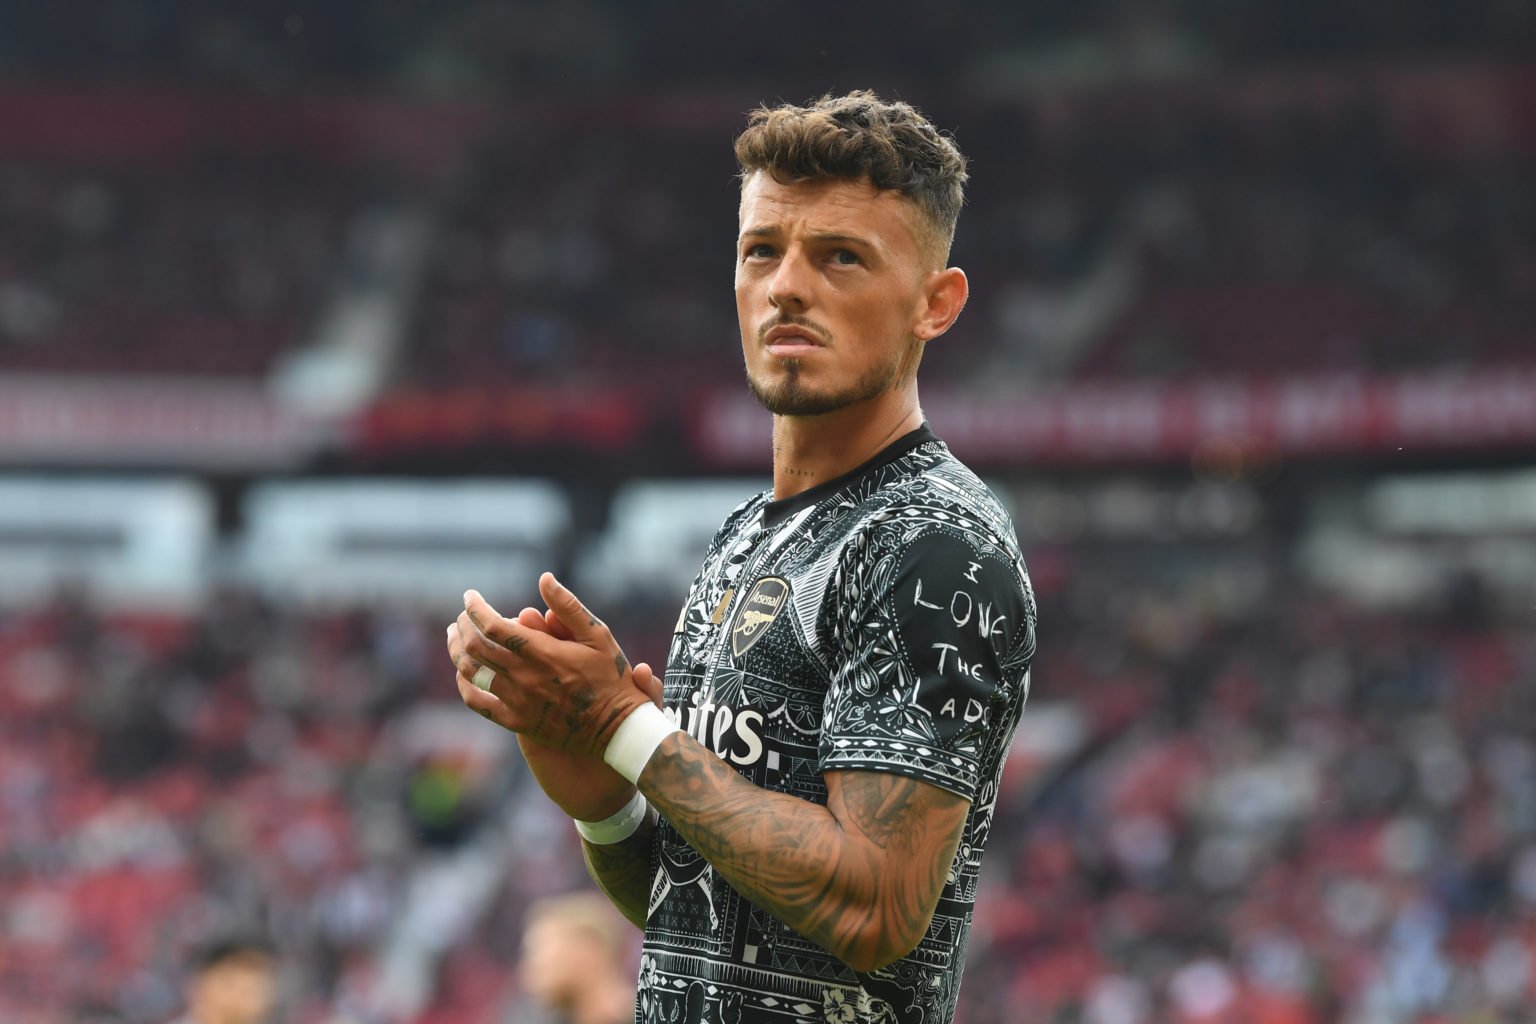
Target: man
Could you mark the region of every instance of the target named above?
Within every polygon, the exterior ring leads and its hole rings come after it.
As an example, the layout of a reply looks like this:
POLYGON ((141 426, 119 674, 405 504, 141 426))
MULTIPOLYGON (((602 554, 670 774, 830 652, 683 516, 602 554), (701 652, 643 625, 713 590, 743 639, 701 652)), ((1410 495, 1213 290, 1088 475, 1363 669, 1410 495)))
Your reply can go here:
POLYGON ((620 1024, 633 1017, 633 974, 625 965, 630 950, 623 932, 629 927, 605 898, 594 892, 579 892, 539 900, 530 907, 525 918, 520 973, 523 990, 564 1024, 620 1024))
POLYGON ((260 1024, 270 1018, 277 1001, 277 959, 271 946, 263 939, 247 936, 235 936, 212 941, 195 954, 192 961, 192 975, 187 988, 187 1010, 175 1024, 260 1024))
POLYGON ((710 546, 674 633, 661 695, 648 666, 631 667, 604 625, 549 573, 538 584, 549 609, 504 620, 473 590, 447 639, 463 701, 514 733, 547 795, 575 818, 593 879, 644 933, 637 1021, 942 1023, 953 1019, 982 851, 987 841, 1001 768, 1027 692, 1036 610, 1011 524, 996 500, 925 425, 915 377, 926 344, 948 331, 968 297, 965 273, 946 264, 967 173, 959 150, 911 107, 859 92, 810 105, 756 110, 735 148, 742 171, 735 290, 748 384, 773 417, 773 488, 735 509, 710 546))

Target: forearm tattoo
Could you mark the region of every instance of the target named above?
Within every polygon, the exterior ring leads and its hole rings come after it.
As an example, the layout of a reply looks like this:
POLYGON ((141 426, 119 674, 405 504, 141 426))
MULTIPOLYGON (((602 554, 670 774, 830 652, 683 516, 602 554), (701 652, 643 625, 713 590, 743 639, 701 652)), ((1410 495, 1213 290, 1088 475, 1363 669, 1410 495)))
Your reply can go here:
POLYGON ((950 867, 966 807, 963 800, 905 777, 868 772, 843 772, 839 797, 843 822, 827 807, 755 786, 690 737, 678 733, 664 741, 642 776, 642 790, 679 833, 747 898, 861 971, 889 962, 909 951, 925 934, 950 867))
POLYGON ((627 919, 642 929, 646 926, 649 891, 651 883, 651 841, 655 831, 655 816, 651 814, 634 834, 622 842, 606 845, 594 845, 582 839, 583 855, 589 874, 600 888, 627 919))

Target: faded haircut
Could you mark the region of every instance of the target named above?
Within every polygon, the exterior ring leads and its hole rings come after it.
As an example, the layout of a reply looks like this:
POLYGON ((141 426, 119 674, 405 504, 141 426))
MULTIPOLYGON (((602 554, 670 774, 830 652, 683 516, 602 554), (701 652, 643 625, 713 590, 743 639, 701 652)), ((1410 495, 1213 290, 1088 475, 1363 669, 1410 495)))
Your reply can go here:
POLYGON ((826 95, 807 105, 761 106, 750 114, 748 124, 734 144, 743 187, 755 172, 764 171, 781 184, 842 180, 867 181, 878 190, 896 192, 915 205, 923 228, 917 241, 924 254, 942 268, 947 262, 967 180, 966 161, 951 137, 937 130, 915 107, 901 101, 885 101, 871 91, 859 90, 840 96, 826 95))

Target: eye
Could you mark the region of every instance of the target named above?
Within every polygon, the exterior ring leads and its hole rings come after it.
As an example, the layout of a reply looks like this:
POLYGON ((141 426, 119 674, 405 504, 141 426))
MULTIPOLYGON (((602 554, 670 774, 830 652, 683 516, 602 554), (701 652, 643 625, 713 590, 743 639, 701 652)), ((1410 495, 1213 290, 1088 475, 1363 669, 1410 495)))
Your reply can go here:
POLYGON ((765 243, 758 243, 749 246, 743 251, 743 259, 760 258, 770 258, 774 253, 773 247, 765 243))
POLYGON ((846 249, 837 249, 833 254, 833 261, 838 264, 850 266, 860 264, 862 261, 858 255, 850 250, 846 249))

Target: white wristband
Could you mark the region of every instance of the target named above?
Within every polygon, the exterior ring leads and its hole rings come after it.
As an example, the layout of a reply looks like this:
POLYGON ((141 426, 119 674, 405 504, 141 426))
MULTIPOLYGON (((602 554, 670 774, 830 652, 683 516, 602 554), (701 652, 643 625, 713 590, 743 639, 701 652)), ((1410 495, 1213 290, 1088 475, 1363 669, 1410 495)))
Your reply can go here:
POLYGON ((612 845, 623 841, 635 833, 646 818, 649 806, 643 795, 637 791, 624 808, 599 822, 591 822, 574 819, 577 832, 588 842, 595 845, 612 845))
POLYGON ((647 703, 640 706, 621 723, 604 752, 603 760, 632 783, 636 783, 643 769, 662 741, 674 732, 680 731, 678 726, 653 704, 647 703))

